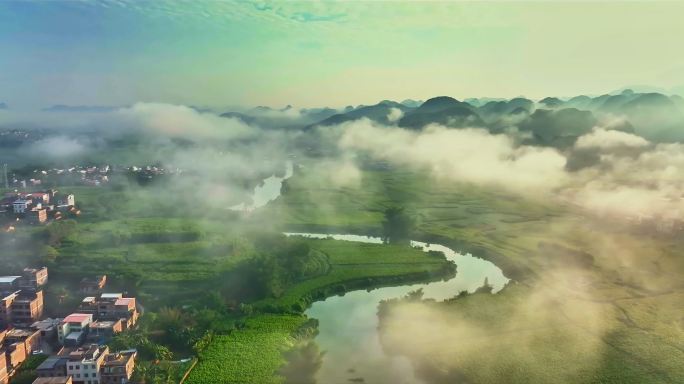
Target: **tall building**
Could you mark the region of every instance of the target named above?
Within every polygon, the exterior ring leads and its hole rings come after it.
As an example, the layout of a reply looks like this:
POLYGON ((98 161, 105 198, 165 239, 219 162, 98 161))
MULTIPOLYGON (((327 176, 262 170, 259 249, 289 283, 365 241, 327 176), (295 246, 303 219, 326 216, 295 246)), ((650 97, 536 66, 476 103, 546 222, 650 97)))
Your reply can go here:
POLYGON ((66 365, 67 376, 71 376, 74 384, 100 384, 100 369, 109 351, 108 346, 100 346, 96 344, 91 344, 72 350, 66 350, 60 355, 68 358, 66 365))

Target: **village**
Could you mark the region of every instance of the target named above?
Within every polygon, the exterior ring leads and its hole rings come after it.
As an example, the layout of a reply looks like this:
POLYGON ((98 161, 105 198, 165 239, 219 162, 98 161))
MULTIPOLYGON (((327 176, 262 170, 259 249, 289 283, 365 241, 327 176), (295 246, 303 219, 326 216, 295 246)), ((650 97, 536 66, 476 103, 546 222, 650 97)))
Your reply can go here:
POLYGON ((42 224, 52 220, 60 220, 68 215, 75 216, 80 215, 80 211, 75 207, 75 198, 74 194, 65 194, 53 189, 37 192, 6 192, 0 201, 0 225, 2 225, 6 232, 14 230, 14 225, 23 223, 30 224, 42 224))
POLYGON ((0 384, 8 384, 30 359, 41 361, 34 369, 36 377, 32 384, 124 384, 130 382, 135 367, 137 350, 112 351, 106 345, 115 335, 135 327, 141 313, 135 297, 126 297, 121 293, 106 293, 107 276, 103 275, 83 279, 80 283, 79 292, 84 298, 74 312, 63 318, 44 317, 44 289, 48 282, 48 267, 26 268, 17 275, 0 276, 0 384))
POLYGON ((4 163, 0 180, 0 185, 7 189, 26 190, 30 188, 44 188, 57 185, 64 186, 76 186, 99 187, 109 184, 115 177, 125 177, 131 180, 143 183, 165 176, 181 175, 182 170, 175 168, 165 168, 158 164, 145 165, 116 166, 107 164, 97 165, 74 165, 63 167, 41 167, 26 169, 8 169, 8 165, 4 163))

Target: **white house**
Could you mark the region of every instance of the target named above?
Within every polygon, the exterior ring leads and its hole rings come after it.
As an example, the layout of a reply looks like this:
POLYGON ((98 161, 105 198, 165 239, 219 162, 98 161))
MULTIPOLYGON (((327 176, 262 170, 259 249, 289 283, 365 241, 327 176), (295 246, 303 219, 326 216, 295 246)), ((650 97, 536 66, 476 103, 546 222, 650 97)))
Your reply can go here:
POLYGON ((73 313, 62 320, 58 327, 58 341, 63 344, 65 340, 70 334, 74 333, 87 332, 88 328, 90 324, 93 320, 93 314, 73 313))
POLYGON ((91 344, 69 352, 68 355, 69 360, 66 367, 67 372, 67 376, 71 376, 75 382, 79 382, 89 384, 100 384, 100 370, 105 358, 109 351, 107 346, 100 346, 96 344, 91 344))

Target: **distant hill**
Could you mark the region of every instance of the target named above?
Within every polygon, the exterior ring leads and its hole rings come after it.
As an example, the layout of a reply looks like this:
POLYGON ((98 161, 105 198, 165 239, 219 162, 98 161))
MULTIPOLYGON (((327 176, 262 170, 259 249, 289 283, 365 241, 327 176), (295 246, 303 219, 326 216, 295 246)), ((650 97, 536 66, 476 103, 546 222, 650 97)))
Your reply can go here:
POLYGON ((390 124, 388 117, 394 108, 406 113, 413 109, 403 104, 387 100, 385 100, 375 105, 359 107, 344 113, 336 114, 314 124, 314 126, 327 126, 339 124, 349 121, 357 120, 363 118, 367 118, 373 121, 384 124, 390 124))
POLYGON ((589 108, 589 107, 592 102, 592 98, 588 96, 584 95, 579 95, 581 96, 577 96, 573 97, 565 102, 563 106, 566 107, 570 108, 585 109, 589 108))
POLYGON ((222 114, 219 116, 226 118, 232 118, 237 119, 248 125, 255 123, 256 119, 254 117, 246 115, 242 113, 236 112, 227 112, 222 114))
POLYGON ((420 106, 423 102, 424 101, 420 101, 411 99, 406 99, 401 102, 401 104, 411 108, 416 108, 420 106))
POLYGON ((8 105, 6 103, 2 102, 0 102, 0 110, 3 110, 8 109, 8 105))
POLYGON ((557 108, 562 106, 563 105, 563 101, 556 97, 547 97, 541 100, 538 102, 547 108, 557 108))
POLYGON ((519 125, 519 130, 524 131, 531 132, 538 144, 563 148, 573 145, 576 139, 580 136, 590 132, 597 122, 591 111, 583 111, 573 108, 555 110, 538 109, 519 125))
POLYGON ((478 109, 479 114, 488 122, 493 122, 497 120, 513 114, 530 114, 534 109, 534 102, 525 98, 516 98, 506 101, 492 101, 488 102, 479 108, 478 109))
POLYGON ((425 126, 431 124, 440 124, 449 127, 482 126, 486 125, 476 111, 476 107, 447 96, 439 96, 428 100, 419 107, 405 113, 404 117, 400 119, 398 125, 402 127, 417 129, 421 129, 425 126))
POLYGON ((315 108, 303 109, 300 111, 302 115, 306 116, 307 120, 311 122, 315 122, 323 120, 328 118, 338 113, 338 111, 334 109, 326 107, 321 108, 315 108))

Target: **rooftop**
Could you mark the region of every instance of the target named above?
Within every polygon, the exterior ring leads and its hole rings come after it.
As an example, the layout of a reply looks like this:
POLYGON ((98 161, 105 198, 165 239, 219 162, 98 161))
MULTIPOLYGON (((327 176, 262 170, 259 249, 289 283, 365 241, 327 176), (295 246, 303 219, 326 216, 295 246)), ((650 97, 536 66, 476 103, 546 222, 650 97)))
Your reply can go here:
POLYGON ((61 319, 46 318, 48 319, 41 320, 36 322, 31 325, 31 327, 40 330, 48 330, 58 325, 61 321, 61 319))
POLYGON ((135 303, 135 298, 119 298, 115 303, 115 305, 120 306, 128 306, 132 303, 135 303))
POLYGON ((102 298, 100 299, 118 299, 122 298, 123 295, 120 293, 102 293, 100 297, 102 298))
POLYGON ((106 346, 100 346, 96 344, 90 344, 79 348, 71 350, 65 349, 60 353, 60 356, 68 356, 69 360, 73 361, 82 360, 92 360, 98 357, 102 353, 106 353, 108 349, 106 346))
POLYGON ((22 276, 0 276, 0 283, 12 283, 21 277, 22 276))
POLYGON ((51 370, 57 367, 65 365, 68 359, 67 359, 63 357, 49 357, 40 364, 36 369, 37 370, 51 370))
POLYGON ((90 328, 92 329, 99 328, 105 329, 114 327, 117 323, 121 321, 122 320, 118 320, 116 321, 96 321, 90 324, 90 328))
POLYGON ((122 352, 108 354, 104 361, 104 365, 109 366, 121 366, 125 365, 138 354, 136 350, 129 350, 127 351, 120 351, 122 352))
POLYGON ((71 323, 73 322, 77 323, 81 323, 87 320, 92 321, 92 315, 90 314, 74 313, 64 318, 63 322, 67 323, 71 323))
POLYGON ((6 335, 8 338, 13 337, 11 338, 16 338, 29 337, 35 334, 38 331, 22 329, 14 328, 8 331, 6 335))

